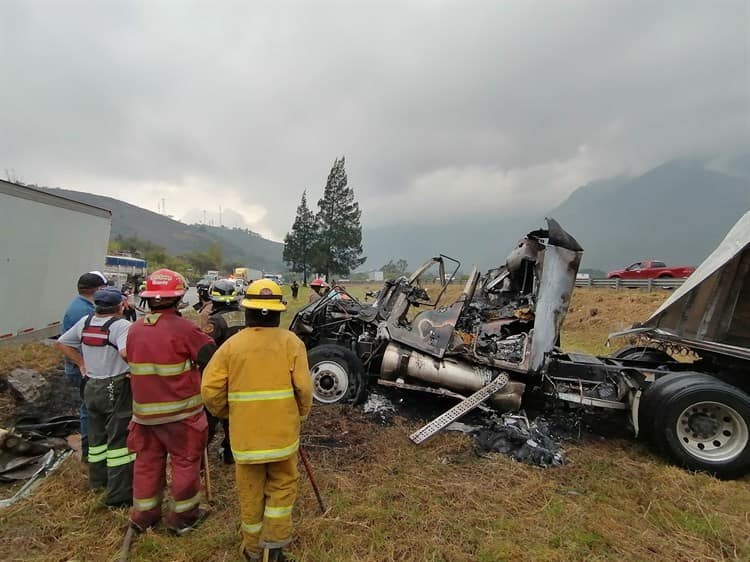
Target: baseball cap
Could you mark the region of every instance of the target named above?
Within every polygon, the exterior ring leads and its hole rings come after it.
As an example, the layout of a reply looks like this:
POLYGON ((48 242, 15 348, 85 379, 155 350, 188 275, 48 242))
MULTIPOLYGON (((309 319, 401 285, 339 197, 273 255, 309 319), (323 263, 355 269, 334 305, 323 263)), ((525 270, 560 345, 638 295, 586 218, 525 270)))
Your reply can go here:
POLYGON ((94 289, 107 285, 107 278, 99 271, 91 271, 80 276, 77 283, 78 289, 94 289))
POLYGON ((123 295, 117 288, 105 287, 107 288, 98 289, 93 296, 95 304, 99 306, 110 307, 120 304, 123 300, 123 295))

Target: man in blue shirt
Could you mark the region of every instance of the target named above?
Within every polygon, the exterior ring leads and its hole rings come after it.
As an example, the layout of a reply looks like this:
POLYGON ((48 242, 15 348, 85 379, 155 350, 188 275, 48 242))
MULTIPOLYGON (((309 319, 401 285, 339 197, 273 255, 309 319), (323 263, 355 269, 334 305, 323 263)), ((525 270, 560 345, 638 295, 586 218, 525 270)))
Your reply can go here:
MULTIPOLYGON (((107 281, 103 274, 97 271, 93 271, 80 276, 77 283, 78 294, 69 305, 62 320, 62 333, 66 332, 82 318, 95 312, 93 297, 94 293, 100 288, 106 286, 107 281)), ((82 457, 85 463, 88 455, 88 412, 85 404, 82 399, 80 407, 80 426, 82 457)), ((64 364, 65 376, 71 384, 82 390, 83 377, 77 365, 65 357, 64 364)))

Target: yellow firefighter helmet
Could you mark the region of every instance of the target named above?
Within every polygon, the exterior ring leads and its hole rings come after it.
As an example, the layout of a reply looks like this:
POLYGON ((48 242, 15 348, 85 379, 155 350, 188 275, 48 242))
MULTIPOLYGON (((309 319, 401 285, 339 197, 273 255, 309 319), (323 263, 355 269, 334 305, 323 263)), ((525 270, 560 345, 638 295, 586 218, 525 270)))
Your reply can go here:
POLYGON ((248 309, 276 311, 280 312, 286 310, 286 305, 283 299, 282 291, 278 284, 269 279, 261 279, 250 284, 246 290, 245 297, 241 302, 242 307, 248 309))

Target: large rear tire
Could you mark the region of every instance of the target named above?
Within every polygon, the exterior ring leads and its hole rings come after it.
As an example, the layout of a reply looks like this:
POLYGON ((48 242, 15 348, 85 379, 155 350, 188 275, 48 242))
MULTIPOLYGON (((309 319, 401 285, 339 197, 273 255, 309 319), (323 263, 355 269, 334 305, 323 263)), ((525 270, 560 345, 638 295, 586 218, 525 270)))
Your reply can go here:
POLYGON ((308 360, 313 386, 313 396, 316 401, 322 404, 351 403, 356 404, 362 402, 366 395, 366 385, 367 381, 362 363, 352 351, 345 347, 333 344, 324 344, 313 348, 308 353, 308 360))
POLYGON ((689 469, 708 472, 723 478, 738 477, 750 470, 750 396, 739 388, 711 376, 698 373, 690 373, 682 375, 670 375, 659 380, 647 391, 645 405, 651 412, 647 415, 651 437, 660 450, 674 462, 689 469))

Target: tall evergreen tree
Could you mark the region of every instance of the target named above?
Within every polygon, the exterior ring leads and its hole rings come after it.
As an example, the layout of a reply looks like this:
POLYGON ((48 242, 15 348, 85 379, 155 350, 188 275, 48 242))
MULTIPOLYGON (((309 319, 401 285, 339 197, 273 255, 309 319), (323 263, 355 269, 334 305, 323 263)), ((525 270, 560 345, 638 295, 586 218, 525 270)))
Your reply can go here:
POLYGON ((313 256, 313 264, 317 271, 325 274, 328 280, 332 274, 346 274, 365 262, 366 258, 360 257, 362 253, 362 240, 360 220, 361 212, 355 199, 353 190, 349 187, 345 167, 345 160, 343 156, 335 161, 328 177, 323 196, 318 202, 318 211, 315 218, 318 226, 318 239, 317 250, 313 256))
POLYGON ((312 261, 313 254, 316 248, 317 236, 317 225, 314 215, 307 205, 306 192, 304 190, 298 207, 296 216, 290 232, 285 237, 284 242, 283 259, 292 272, 303 273, 303 283, 306 284, 312 261))

